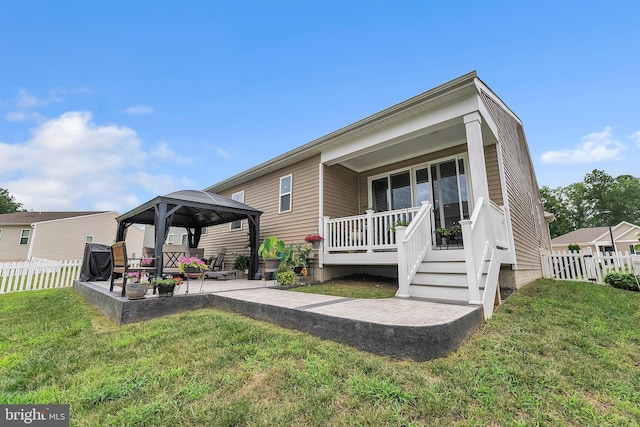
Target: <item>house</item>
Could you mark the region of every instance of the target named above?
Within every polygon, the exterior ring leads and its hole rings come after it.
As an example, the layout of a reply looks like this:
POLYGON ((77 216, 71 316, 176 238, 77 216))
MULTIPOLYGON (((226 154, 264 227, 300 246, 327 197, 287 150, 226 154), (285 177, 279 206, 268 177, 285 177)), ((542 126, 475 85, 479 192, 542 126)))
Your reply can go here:
MULTIPOLYGON (((79 260, 83 258, 85 243, 89 242, 109 245, 113 244, 117 226, 115 219, 119 213, 107 211, 82 211, 78 212, 20 212, 5 214, 0 214, 0 262, 30 260, 34 258, 60 260, 79 260)), ((132 226, 133 230, 128 235, 127 242, 132 250, 140 254, 142 246, 143 230, 132 226)))
MULTIPOLYGON (((538 186, 521 120, 473 71, 208 187, 205 191, 233 198, 263 212, 260 222, 260 239, 273 235, 289 243, 304 243, 305 235, 317 233, 324 237, 323 245, 314 255, 314 277, 321 281, 352 273, 365 273, 398 277, 398 296, 458 301, 485 306, 485 315, 490 317, 499 287, 516 288, 542 276, 540 250, 550 250, 551 246, 538 186), (410 222, 406 229, 398 225, 410 222)), ((210 228, 199 244, 206 248, 227 247, 228 252, 244 253, 247 242, 246 220, 210 228)))
POLYGON ((608 226, 588 228, 582 228, 551 239, 552 251, 569 251, 568 246, 575 244, 579 246, 581 251, 591 250, 593 254, 602 253, 623 252, 636 253, 635 246, 640 244, 640 226, 623 221, 618 224, 611 227, 611 233, 608 226))

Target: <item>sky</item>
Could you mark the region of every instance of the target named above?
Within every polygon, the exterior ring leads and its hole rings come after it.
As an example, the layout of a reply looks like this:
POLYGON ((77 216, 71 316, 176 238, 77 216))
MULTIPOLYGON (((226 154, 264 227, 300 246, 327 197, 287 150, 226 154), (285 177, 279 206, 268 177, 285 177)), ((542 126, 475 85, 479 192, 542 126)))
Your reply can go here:
POLYGON ((53 211, 82 210, 112 210, 123 213, 157 196, 184 189, 202 189, 473 70, 522 120, 539 185, 553 188, 582 181, 587 173, 598 168, 615 177, 626 173, 640 178, 640 1, 425 1, 188 1, 114 1, 0 0, 0 183, 26 210, 53 211))

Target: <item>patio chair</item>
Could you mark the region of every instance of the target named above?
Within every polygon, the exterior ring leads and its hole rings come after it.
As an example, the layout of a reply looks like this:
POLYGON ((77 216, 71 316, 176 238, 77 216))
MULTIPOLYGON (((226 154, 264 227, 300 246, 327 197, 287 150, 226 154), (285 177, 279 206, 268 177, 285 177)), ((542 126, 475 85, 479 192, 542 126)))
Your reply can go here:
POLYGON ((220 271, 223 269, 223 265, 224 259, 226 252, 226 247, 221 247, 218 253, 209 267, 209 271, 220 271))
POLYGON ((122 286, 121 296, 125 297, 127 279, 129 273, 137 272, 140 275, 146 272, 154 272, 156 267, 140 266, 131 266, 130 262, 135 260, 127 258, 126 243, 123 241, 118 241, 111 246, 112 262, 112 268, 110 284, 110 291, 113 291, 114 286, 122 286), (123 278, 121 283, 115 283, 115 274, 122 274, 123 278))

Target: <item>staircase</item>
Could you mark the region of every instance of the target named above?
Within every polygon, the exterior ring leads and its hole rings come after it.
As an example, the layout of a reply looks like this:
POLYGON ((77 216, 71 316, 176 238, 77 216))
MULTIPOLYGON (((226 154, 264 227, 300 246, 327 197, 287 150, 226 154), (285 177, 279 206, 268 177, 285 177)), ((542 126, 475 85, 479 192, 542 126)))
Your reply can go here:
MULTIPOLYGON (((464 259, 464 250, 434 250, 429 252, 427 258, 423 260, 414 278, 409 286, 409 293, 415 297, 451 302, 456 302, 469 303, 469 292, 466 265, 464 259)), ((480 285, 480 293, 482 297, 486 280, 486 268, 484 268, 482 278, 480 285)))

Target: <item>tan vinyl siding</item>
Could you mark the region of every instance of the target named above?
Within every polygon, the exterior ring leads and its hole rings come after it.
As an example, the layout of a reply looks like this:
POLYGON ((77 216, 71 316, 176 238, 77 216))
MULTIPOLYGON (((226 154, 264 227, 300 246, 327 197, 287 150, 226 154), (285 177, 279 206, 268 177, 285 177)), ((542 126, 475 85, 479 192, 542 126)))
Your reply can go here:
MULTIPOLYGON (((30 225, 4 225, 0 227, 2 230, 2 235, 0 239, 0 262, 7 261, 13 261, 26 260, 30 244, 24 245, 19 244, 22 229, 31 229, 30 225)), ((31 241, 31 236, 29 239, 29 244, 31 241)))
POLYGON ((376 168, 359 174, 360 201, 360 205, 368 205, 368 178, 373 176, 400 169, 407 169, 417 165, 435 161, 439 159, 464 153, 468 150, 466 144, 461 144, 461 145, 438 151, 402 161, 376 168))
MULTIPOLYGON (((93 236, 93 243, 109 245, 113 244, 116 234, 117 224, 115 220, 117 212, 106 212, 102 213, 35 223, 35 229, 28 225, 3 226, 3 235, 0 244, 0 261, 19 260, 26 260, 28 255, 29 247, 32 246, 31 257, 55 260, 79 260, 83 258, 85 245, 87 236, 93 236), (28 245, 19 245, 21 229, 32 229, 28 245)), ((127 241, 129 253, 141 254, 143 231, 132 225, 128 231, 127 241)))
POLYGON ((497 144, 493 144, 484 147, 485 160, 487 176, 487 180, 489 188, 489 198, 500 207, 504 204, 503 199, 501 182, 498 162, 497 153, 497 144))
POLYGON ((358 174, 354 171, 340 165, 324 166, 323 179, 324 194, 323 199, 324 203, 323 210, 323 215, 332 218, 344 217, 358 214, 360 210, 358 195, 358 174))
MULTIPOLYGON (((272 235, 289 243, 303 243, 306 235, 318 232, 319 195, 319 165, 320 159, 319 155, 268 174, 237 187, 231 188, 220 195, 230 197, 233 193, 244 190, 244 203, 263 212, 260 219, 260 234, 261 240, 272 235), (279 194, 280 178, 292 174, 292 185, 291 212, 279 213, 279 194)), ((248 227, 247 220, 243 220, 241 230, 230 230, 229 224, 225 224, 208 228, 207 235, 201 238, 200 247, 205 248, 205 257, 216 254, 219 247, 226 247, 228 256, 224 257, 232 262, 235 257, 232 253, 248 254, 248 227)))
MULTIPOLYGON (((536 270, 536 273, 526 275, 526 280, 537 275, 541 274, 540 248, 550 248, 550 243, 544 220, 544 214, 536 178, 523 130, 521 125, 486 94, 482 93, 481 98, 498 128, 498 138, 501 143, 502 159, 504 169, 505 181, 514 240, 517 265, 517 270, 536 270)), ((521 272, 520 276, 525 277, 525 273, 521 272)))
MULTIPOLYGON (((61 260, 82 259, 87 235, 93 236, 93 243, 112 245, 116 235, 117 224, 115 220, 116 213, 107 213, 73 218, 36 224, 36 230, 32 257, 61 260)), ((133 252, 135 248, 128 248, 129 253, 133 252)))

